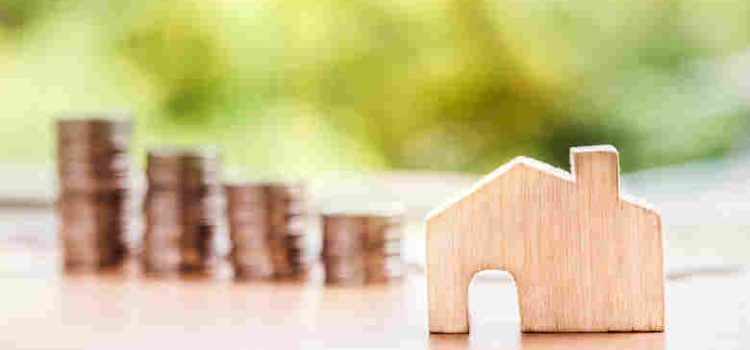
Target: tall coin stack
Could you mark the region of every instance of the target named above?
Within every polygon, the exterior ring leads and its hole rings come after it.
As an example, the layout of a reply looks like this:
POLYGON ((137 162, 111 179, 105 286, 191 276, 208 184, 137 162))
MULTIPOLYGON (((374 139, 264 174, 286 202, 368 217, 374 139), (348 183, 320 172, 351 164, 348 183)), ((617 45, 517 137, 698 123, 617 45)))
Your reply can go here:
POLYGON ((325 281, 329 284, 345 284, 382 283, 397 279, 402 276, 403 266, 400 253, 401 247, 400 216, 393 214, 366 215, 352 214, 330 214, 322 216, 323 232, 323 244, 321 256, 324 265, 325 281))
POLYGON ((220 160, 219 153, 213 149, 177 149, 163 148, 148 151, 147 172, 148 189, 144 203, 145 228, 143 246, 143 263, 146 271, 150 273, 167 273, 179 270, 190 272, 209 272, 216 260, 213 244, 222 214, 223 207, 220 183, 220 160))
POLYGON ((57 145, 57 167, 59 183, 59 194, 57 204, 60 225, 59 232, 63 253, 64 265, 66 269, 92 269, 119 265, 123 261, 127 251, 127 237, 130 226, 129 183, 129 153, 132 130, 132 121, 128 118, 119 119, 95 116, 78 119, 60 118, 56 123, 57 145))
POLYGON ((280 183, 235 183, 224 186, 227 197, 227 213, 232 250, 231 257, 236 277, 240 279, 285 278, 299 278, 305 276, 309 266, 305 248, 304 219, 304 202, 302 186, 294 184, 280 183))

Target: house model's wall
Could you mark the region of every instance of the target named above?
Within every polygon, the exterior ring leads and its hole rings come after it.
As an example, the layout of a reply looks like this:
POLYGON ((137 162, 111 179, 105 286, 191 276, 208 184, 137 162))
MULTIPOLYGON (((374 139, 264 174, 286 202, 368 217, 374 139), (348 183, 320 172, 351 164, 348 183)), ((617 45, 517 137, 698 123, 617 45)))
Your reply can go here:
POLYGON ((550 171, 534 161, 518 160, 474 190, 442 211, 434 214, 427 220, 427 271, 431 332, 468 333, 468 286, 474 274, 485 269, 501 269, 512 273, 518 288, 522 329, 528 331, 655 331, 664 329, 663 254, 659 215, 653 211, 619 198, 618 153, 610 147, 572 149, 572 159, 575 178, 550 171))

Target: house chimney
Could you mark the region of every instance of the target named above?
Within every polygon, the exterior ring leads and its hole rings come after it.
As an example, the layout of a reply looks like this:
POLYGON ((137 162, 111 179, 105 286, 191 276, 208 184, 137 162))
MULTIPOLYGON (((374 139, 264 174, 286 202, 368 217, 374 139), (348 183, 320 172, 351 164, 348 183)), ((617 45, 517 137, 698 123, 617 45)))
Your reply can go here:
POLYGON ((593 198, 599 198, 603 200, 607 198, 615 199, 619 198, 620 185, 619 174, 619 156, 617 151, 613 146, 607 145, 601 145, 597 146, 573 147, 570 152, 571 156, 572 169, 575 180, 579 189, 585 191, 593 198))

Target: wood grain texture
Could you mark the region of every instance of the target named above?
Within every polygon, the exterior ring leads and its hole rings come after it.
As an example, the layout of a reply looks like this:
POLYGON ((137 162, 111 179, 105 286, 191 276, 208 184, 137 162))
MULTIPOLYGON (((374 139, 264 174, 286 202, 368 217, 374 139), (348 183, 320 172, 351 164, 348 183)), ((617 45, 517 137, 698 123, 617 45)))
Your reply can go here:
POLYGON ((571 148, 572 175, 531 159, 520 157, 499 168, 462 196, 430 214, 426 220, 427 276, 430 333, 467 333, 469 329, 468 288, 474 275, 482 270, 495 269, 507 271, 513 276, 517 289, 522 331, 529 332, 663 331, 664 327, 664 288, 663 241, 659 214, 653 210, 620 195, 618 152, 611 146, 571 148))

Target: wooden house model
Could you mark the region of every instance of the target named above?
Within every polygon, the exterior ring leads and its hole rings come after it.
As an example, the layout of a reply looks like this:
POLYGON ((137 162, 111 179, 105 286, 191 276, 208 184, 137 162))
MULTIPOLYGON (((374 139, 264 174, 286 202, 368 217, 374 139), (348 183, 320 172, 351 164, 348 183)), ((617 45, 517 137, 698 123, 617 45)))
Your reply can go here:
POLYGON ((572 174, 531 159, 518 157, 494 171, 456 199, 433 211, 426 219, 427 279, 429 306, 429 330, 434 333, 465 333, 469 332, 468 287, 475 273, 489 269, 505 270, 511 274, 517 289, 522 331, 534 332, 662 331, 664 327, 664 286, 663 241, 659 214, 654 210, 620 194, 618 151, 610 145, 571 148, 572 174))

